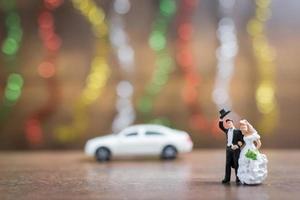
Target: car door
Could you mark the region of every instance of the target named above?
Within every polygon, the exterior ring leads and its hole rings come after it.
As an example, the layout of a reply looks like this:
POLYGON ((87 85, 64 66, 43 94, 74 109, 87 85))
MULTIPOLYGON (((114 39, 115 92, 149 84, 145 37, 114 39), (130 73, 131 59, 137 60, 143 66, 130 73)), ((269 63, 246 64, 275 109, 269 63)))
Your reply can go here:
POLYGON ((143 153, 142 148, 143 147, 141 143, 141 135, 140 130, 139 128, 135 128, 133 129, 128 129, 120 133, 118 140, 118 144, 116 148, 117 150, 117 154, 125 156, 138 155, 143 153))
POLYGON ((165 132, 164 134, 163 130, 151 128, 149 129, 144 129, 142 135, 141 139, 143 144, 145 153, 148 155, 158 155, 160 154, 164 143, 165 143, 166 137, 165 132))

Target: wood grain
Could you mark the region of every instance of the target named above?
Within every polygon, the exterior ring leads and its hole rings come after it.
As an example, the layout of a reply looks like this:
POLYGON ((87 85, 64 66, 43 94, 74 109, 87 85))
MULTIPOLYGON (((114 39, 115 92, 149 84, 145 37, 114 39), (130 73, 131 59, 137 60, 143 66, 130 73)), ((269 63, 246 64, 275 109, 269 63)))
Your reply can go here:
POLYGON ((98 163, 78 151, 34 152, 0 152, 0 199, 115 199, 209 199, 253 199, 257 200, 266 199, 299 199, 300 178, 299 167, 300 150, 265 150, 269 160, 269 177, 261 186, 236 186, 233 182, 227 186, 219 184, 224 174, 225 150, 199 150, 189 154, 180 156, 176 161, 163 161, 154 158, 148 159, 130 159, 114 160, 108 163, 98 163))

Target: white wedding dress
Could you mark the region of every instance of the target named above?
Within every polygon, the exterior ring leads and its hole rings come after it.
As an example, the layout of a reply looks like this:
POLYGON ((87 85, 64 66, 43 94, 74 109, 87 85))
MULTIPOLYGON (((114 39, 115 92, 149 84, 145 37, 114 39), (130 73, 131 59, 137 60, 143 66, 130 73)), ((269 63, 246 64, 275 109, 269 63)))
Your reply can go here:
POLYGON ((255 140, 260 139, 260 136, 256 133, 254 133, 248 136, 244 136, 245 145, 242 150, 240 154, 239 161, 239 166, 237 175, 240 180, 243 184, 259 184, 263 182, 267 176, 267 165, 268 161, 266 155, 259 153, 254 143, 255 140), (249 155, 249 150, 253 152, 257 155, 251 158, 247 157, 246 154, 249 155))

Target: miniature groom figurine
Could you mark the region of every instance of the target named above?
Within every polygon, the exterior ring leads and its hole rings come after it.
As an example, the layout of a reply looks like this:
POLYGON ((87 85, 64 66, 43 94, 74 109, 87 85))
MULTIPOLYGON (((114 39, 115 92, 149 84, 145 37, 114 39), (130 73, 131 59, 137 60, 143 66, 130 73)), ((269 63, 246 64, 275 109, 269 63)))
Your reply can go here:
POLYGON ((238 185, 240 184, 240 180, 237 176, 238 166, 238 162, 240 153, 240 149, 244 142, 243 137, 241 130, 235 128, 233 122, 233 120, 228 118, 225 120, 226 126, 226 128, 224 127, 223 122, 224 117, 230 113, 230 111, 226 111, 223 109, 219 111, 220 115, 219 124, 220 129, 226 134, 227 141, 226 152, 226 162, 225 173, 225 177, 222 181, 223 184, 227 184, 230 182, 231 174, 231 167, 235 169, 236 180, 236 184, 238 185))

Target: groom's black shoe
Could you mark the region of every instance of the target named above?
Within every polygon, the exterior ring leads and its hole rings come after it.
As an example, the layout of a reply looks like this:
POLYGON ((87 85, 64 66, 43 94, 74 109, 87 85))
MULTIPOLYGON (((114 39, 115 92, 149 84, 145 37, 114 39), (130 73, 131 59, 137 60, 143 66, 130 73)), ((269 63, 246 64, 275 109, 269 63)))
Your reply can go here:
POLYGON ((241 185, 241 182, 238 178, 236 181, 236 185, 241 185))
POLYGON ((223 179, 222 182, 222 184, 229 184, 230 182, 231 181, 227 179, 223 179))

